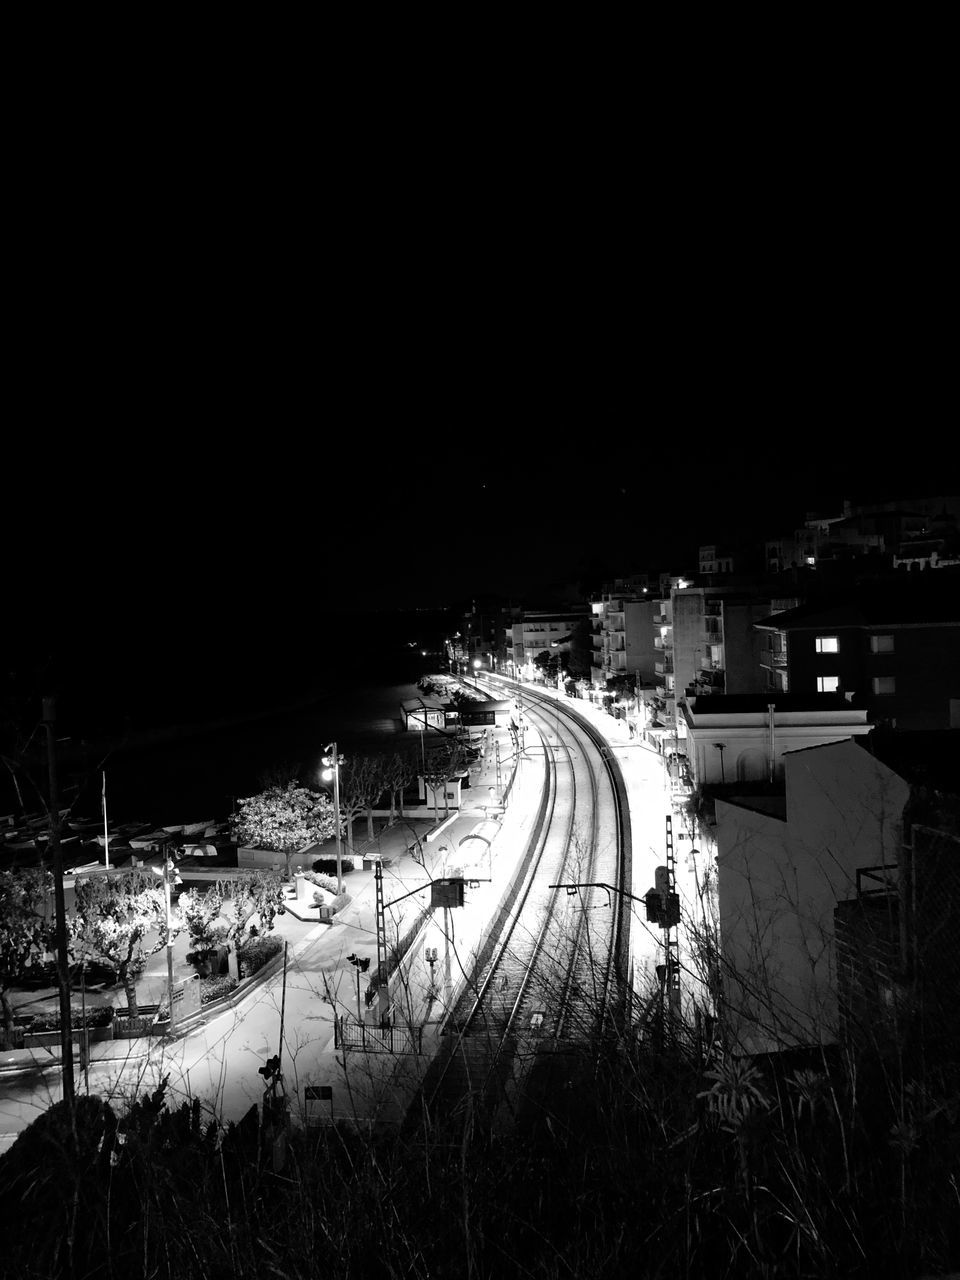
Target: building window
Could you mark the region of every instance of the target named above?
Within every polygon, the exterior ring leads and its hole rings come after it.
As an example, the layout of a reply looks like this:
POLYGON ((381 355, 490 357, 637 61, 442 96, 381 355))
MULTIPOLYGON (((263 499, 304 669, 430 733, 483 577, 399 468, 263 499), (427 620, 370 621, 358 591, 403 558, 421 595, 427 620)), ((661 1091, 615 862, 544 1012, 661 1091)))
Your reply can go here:
POLYGON ((817 691, 820 693, 833 693, 839 690, 839 676, 817 676, 817 691))
POLYGON ((838 653, 838 637, 834 636, 817 636, 815 640, 815 648, 817 653, 823 653, 827 654, 834 653, 838 653))
POLYGON ((895 652, 894 635, 870 635, 870 652, 876 654, 882 653, 884 654, 895 652))
POLYGON ((872 686, 872 691, 874 695, 891 695, 895 693, 895 677, 891 676, 884 676, 880 677, 874 677, 871 682, 872 686))

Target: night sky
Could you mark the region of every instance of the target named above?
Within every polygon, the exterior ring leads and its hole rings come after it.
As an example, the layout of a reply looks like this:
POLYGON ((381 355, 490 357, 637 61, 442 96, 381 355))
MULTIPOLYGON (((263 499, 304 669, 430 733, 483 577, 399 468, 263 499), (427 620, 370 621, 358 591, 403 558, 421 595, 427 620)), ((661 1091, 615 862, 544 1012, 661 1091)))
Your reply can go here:
POLYGON ((756 423, 739 441, 718 428, 713 443, 638 406, 630 417, 606 427, 573 424, 562 448, 548 437, 516 451, 455 437, 423 450, 414 429, 396 430, 389 440, 362 423, 314 433, 257 425, 257 437, 160 423, 102 441, 75 436, 46 449, 39 440, 22 449, 26 476, 7 492, 6 633, 24 635, 65 625, 110 631, 161 628, 174 639, 220 632, 226 624, 267 633, 340 611, 447 605, 479 592, 496 592, 532 603, 547 584, 578 581, 592 572, 621 574, 636 570, 691 571, 698 544, 741 534, 755 538, 796 527, 807 509, 836 509, 843 496, 936 493, 934 463, 877 465, 891 450, 879 433, 769 427, 780 447, 767 446, 756 423), (611 439, 619 441, 612 457, 603 456, 611 439))
POLYGON ((278 646, 285 635, 350 630, 358 611, 449 604, 488 590, 533 604, 548 585, 640 570, 691 570, 698 543, 794 528, 807 508, 835 506, 845 494, 907 494, 957 488, 953 355, 941 320, 948 170, 891 108, 884 120, 797 102, 758 123, 731 89, 729 118, 643 123, 628 147, 622 131, 527 126, 482 112, 405 140, 384 126, 368 150, 340 143, 320 161, 237 117, 214 138, 166 106, 128 120, 107 100, 73 179, 66 221, 22 196, 22 220, 46 231, 9 313, 16 321, 8 350, 8 405, 0 498, 4 535, 4 648, 135 649, 140 645, 205 654, 250 640, 278 646))

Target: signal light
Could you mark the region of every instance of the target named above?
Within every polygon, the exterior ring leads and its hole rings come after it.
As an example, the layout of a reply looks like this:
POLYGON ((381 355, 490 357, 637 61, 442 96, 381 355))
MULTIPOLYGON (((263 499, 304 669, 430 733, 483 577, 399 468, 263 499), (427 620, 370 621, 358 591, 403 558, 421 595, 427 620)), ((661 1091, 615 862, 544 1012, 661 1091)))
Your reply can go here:
POLYGON ((258 1073, 262 1075, 266 1081, 275 1076, 279 1080, 281 1076, 280 1067, 280 1058, 278 1054, 273 1057, 268 1059, 262 1067, 258 1069, 258 1073))

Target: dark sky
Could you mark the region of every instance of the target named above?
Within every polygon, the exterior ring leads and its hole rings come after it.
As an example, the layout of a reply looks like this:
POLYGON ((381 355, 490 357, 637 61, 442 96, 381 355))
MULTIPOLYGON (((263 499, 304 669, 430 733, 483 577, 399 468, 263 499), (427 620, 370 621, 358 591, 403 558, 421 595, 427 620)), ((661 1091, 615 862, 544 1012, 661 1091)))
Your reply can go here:
POLYGON ((395 134, 386 120, 363 148, 332 139, 319 160, 249 119, 219 120, 215 139, 196 128, 196 111, 118 112, 105 97, 99 128, 88 133, 65 217, 21 194, 23 223, 43 252, 23 251, 23 290, 7 304, 12 326, 0 500, 5 534, 5 625, 23 636, 37 626, 155 623, 279 628, 323 612, 373 605, 429 604, 482 590, 527 594, 600 560, 613 570, 674 567, 677 558, 735 528, 793 526, 804 510, 861 490, 956 489, 954 354, 943 327, 949 167, 937 161, 935 135, 906 128, 902 108, 878 100, 867 117, 839 82, 838 99, 769 101, 761 113, 730 87, 722 111, 601 130, 530 114, 480 112, 395 134))
POLYGON ((168 622, 174 635, 182 635, 185 622, 281 629, 319 612, 446 603, 483 590, 534 599, 540 584, 577 580, 592 569, 610 574, 642 569, 689 570, 697 545, 739 532, 756 534, 792 528, 807 508, 834 507, 845 494, 934 491, 934 466, 876 466, 890 449, 879 433, 751 424, 710 434, 661 417, 639 404, 615 422, 572 415, 563 438, 535 428, 488 433, 427 430, 397 423, 388 437, 381 421, 340 420, 317 408, 315 429, 255 414, 245 418, 232 397, 219 423, 179 425, 159 414, 131 420, 104 439, 95 429, 50 443, 35 439, 20 451, 27 471, 7 502, 8 593, 22 605, 8 617, 8 626, 82 617, 133 628, 168 622))

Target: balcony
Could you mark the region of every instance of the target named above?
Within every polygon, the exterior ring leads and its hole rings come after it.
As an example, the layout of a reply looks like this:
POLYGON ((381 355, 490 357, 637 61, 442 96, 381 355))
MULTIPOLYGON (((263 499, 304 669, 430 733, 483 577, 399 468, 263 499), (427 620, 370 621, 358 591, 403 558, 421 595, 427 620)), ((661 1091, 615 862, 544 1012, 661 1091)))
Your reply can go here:
POLYGON ((705 617, 703 620, 702 638, 708 643, 721 643, 723 638, 722 624, 719 618, 713 618, 705 617))
POLYGON ((722 669, 718 668, 714 670, 701 670, 696 679, 691 691, 694 696, 700 694, 723 693, 725 686, 725 674, 722 669))
POLYGON ((760 667, 770 669, 786 669, 787 665, 787 655, 785 651, 763 650, 760 656, 760 667))
POLYGON ((670 674, 674 674, 674 665, 672 659, 667 658, 654 663, 654 667, 655 673, 659 676, 670 674))

